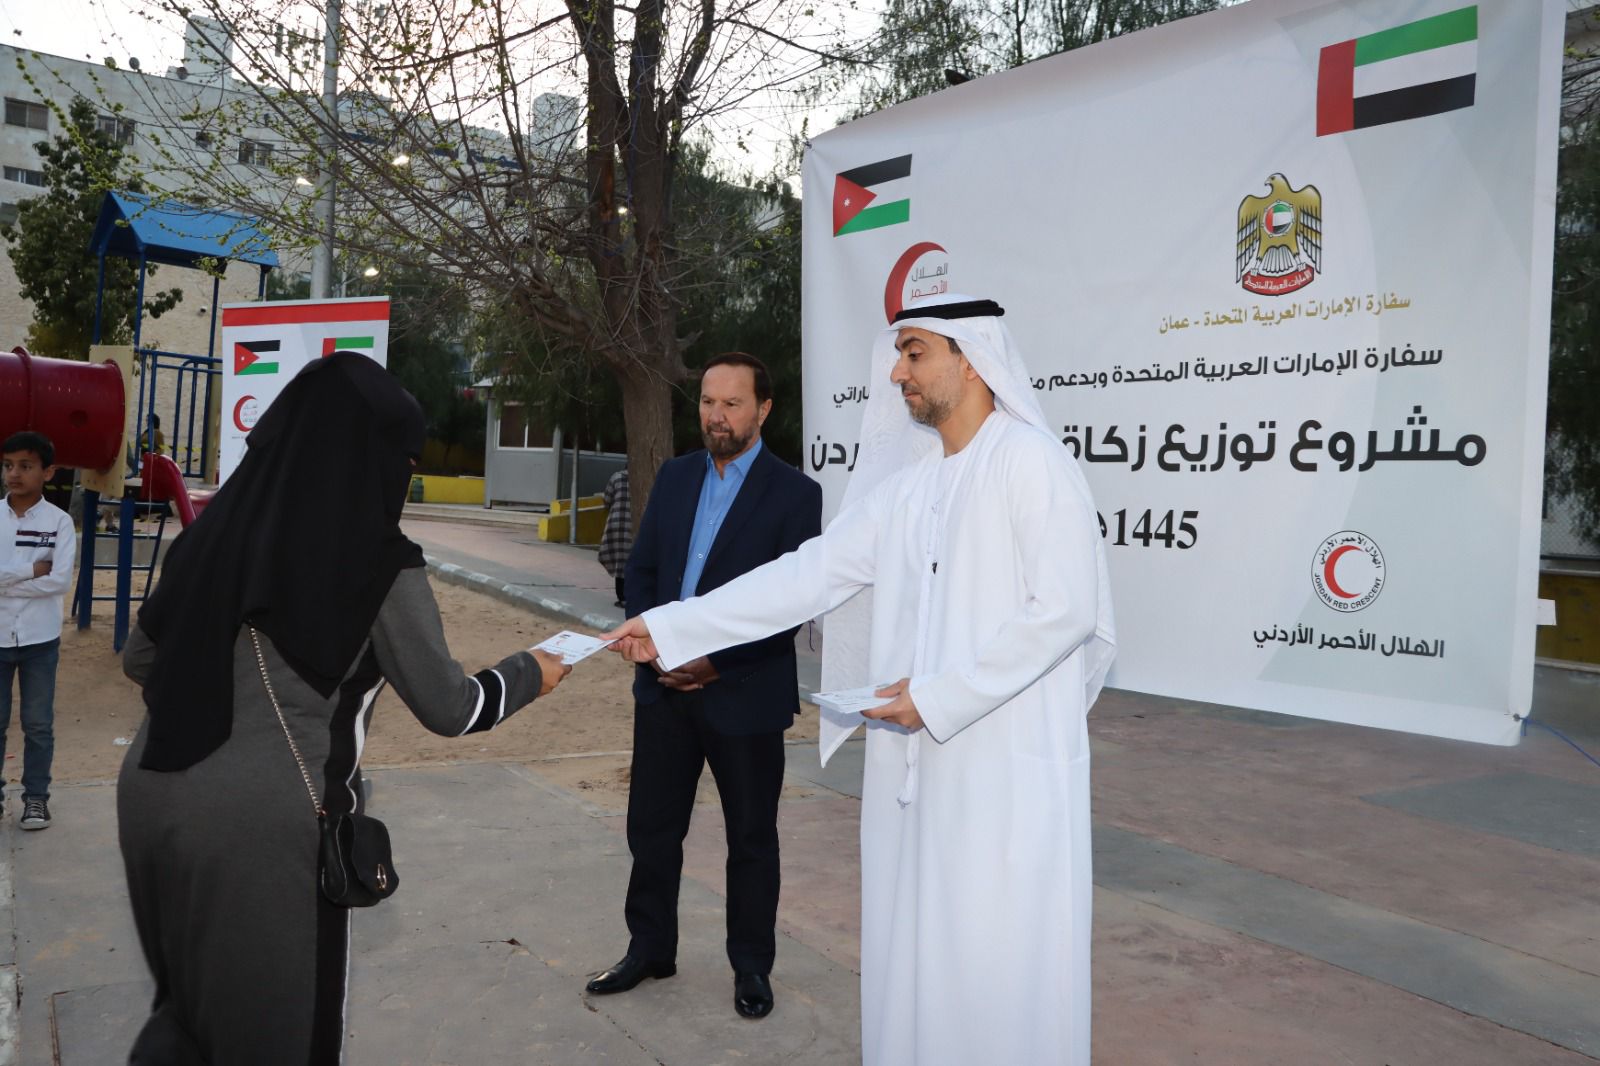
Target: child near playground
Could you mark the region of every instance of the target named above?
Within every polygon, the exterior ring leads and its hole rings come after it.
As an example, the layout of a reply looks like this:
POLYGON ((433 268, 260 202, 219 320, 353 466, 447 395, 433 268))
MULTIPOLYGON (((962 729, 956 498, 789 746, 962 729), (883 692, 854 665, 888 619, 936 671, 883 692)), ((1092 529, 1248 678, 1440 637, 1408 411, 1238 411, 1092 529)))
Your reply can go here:
POLYGON ((75 531, 69 515, 43 498, 43 487, 54 472, 54 448, 49 439, 35 432, 18 432, 0 444, 0 469, 6 493, 0 512, 0 787, 3 783, 5 735, 10 723, 13 676, 17 678, 20 695, 20 716, 24 742, 22 784, 24 804, 19 826, 27 831, 47 828, 51 821, 48 804, 53 745, 53 703, 65 593, 70 588, 75 557, 75 531))

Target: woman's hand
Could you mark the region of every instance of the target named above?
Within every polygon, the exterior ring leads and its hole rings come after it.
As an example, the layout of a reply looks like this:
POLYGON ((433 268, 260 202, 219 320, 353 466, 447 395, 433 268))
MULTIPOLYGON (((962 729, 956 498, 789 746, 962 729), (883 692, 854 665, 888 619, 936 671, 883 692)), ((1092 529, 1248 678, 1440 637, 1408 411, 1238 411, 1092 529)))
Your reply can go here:
POLYGON ((550 694, 557 686, 572 670, 571 666, 563 663, 559 656, 535 648, 528 650, 539 664, 541 675, 540 697, 550 694))

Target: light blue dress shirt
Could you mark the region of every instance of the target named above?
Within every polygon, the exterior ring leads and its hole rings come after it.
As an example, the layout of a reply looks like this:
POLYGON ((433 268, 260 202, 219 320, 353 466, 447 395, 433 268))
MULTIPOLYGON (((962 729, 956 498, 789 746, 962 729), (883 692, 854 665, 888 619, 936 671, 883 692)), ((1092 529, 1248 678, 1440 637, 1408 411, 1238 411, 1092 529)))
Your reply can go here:
POLYGON ((720 478, 709 452, 706 458, 706 470, 694 520, 679 599, 688 599, 694 595, 716 536, 762 445, 759 436, 754 445, 745 453, 727 464, 720 478))

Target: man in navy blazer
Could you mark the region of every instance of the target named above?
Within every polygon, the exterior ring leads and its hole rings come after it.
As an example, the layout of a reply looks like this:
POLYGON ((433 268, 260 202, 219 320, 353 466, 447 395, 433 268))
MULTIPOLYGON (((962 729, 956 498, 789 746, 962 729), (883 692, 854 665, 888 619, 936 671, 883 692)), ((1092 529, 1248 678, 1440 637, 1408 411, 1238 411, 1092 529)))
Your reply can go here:
MULTIPOLYGON (((747 1018, 765 1017, 774 1005, 769 977, 775 954, 775 924, 780 882, 777 811, 784 770, 783 734, 799 711, 793 628, 763 640, 724 650, 668 673, 639 665, 634 685, 635 719, 626 837, 634 860, 624 908, 631 941, 622 960, 587 983, 589 993, 627 992, 645 978, 666 978, 676 973, 677 909, 683 850, 702 767, 709 763, 720 794, 727 835, 727 953, 735 975, 735 1010, 747 1018)), ((710 359, 701 378, 700 415, 705 448, 664 463, 657 476, 625 571, 626 614, 631 617, 667 602, 702 594, 794 549, 820 532, 821 487, 762 447, 759 430, 771 409, 771 379, 761 361, 742 352, 710 359)))

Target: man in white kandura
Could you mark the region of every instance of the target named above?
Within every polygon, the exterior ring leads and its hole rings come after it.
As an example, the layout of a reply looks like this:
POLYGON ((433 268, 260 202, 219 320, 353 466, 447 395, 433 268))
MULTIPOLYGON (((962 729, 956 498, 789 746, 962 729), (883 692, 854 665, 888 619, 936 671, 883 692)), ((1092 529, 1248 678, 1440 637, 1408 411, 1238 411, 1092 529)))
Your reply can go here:
MULTIPOLYGON (((874 343, 872 381, 892 381, 902 395, 876 388, 864 412, 860 456, 839 514, 820 536, 704 596, 647 611, 611 633, 625 657, 672 666, 828 612, 823 684, 832 690, 876 682, 891 703, 869 711, 861 817, 863 1059, 868 1066, 1088 1066, 1090 1059, 1090 791, 1086 718, 1115 652, 1105 555, 1090 491, 1075 461, 1048 429, 999 305, 946 295, 905 309, 874 343)), ((861 720, 823 716, 824 759, 861 720)))

